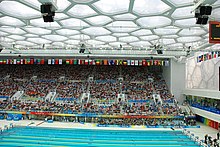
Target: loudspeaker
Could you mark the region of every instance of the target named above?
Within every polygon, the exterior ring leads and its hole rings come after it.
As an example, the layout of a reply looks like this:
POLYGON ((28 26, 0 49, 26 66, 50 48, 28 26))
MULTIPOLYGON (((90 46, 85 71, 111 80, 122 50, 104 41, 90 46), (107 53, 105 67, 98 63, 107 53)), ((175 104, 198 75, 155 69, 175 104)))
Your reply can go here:
POLYGON ((200 9, 200 15, 211 15, 212 9, 212 7, 210 6, 201 6, 200 9))
POLYGON ((84 53, 85 51, 85 49, 80 49, 79 53, 84 53))
POLYGON ((208 20, 208 17, 199 17, 198 19, 197 17, 196 24, 200 24, 204 25, 207 24, 208 20))
POLYGON ((157 54, 163 54, 163 51, 161 50, 157 50, 157 54))
POLYGON ((41 13, 48 13, 49 14, 53 12, 51 10, 52 6, 53 5, 41 5, 41 13))
POLYGON ((54 20, 53 16, 43 16, 44 22, 54 22, 54 20))

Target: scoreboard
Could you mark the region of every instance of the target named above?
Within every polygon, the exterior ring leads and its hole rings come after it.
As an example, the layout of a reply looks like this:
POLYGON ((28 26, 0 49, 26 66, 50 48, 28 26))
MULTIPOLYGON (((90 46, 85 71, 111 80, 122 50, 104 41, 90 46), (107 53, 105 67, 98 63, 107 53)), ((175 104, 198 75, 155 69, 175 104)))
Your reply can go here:
POLYGON ((214 21, 210 21, 209 24, 209 43, 217 43, 215 44, 220 43, 220 22, 214 21))

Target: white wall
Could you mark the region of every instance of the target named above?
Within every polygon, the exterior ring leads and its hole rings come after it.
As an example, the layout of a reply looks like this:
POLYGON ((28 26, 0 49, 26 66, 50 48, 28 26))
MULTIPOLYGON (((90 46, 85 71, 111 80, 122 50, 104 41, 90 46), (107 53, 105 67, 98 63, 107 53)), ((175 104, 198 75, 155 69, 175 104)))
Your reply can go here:
POLYGON ((183 96, 182 92, 184 88, 185 90, 185 63, 180 62, 182 63, 175 61, 177 60, 171 59, 170 60, 170 66, 166 67, 163 67, 163 76, 166 81, 167 84, 169 89, 170 89, 171 93, 174 94, 175 98, 177 99, 179 103, 182 103, 183 101, 183 96))

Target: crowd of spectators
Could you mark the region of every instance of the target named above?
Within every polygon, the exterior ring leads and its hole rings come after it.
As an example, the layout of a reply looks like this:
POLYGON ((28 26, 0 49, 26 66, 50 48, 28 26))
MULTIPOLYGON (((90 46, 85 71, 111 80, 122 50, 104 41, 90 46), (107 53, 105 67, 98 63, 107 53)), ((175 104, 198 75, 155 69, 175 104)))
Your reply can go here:
MULTIPOLYGON (((148 70, 148 68, 144 67, 108 66, 79 66, 61 65, 63 66, 55 65, 54 66, 44 65, 24 66, 20 65, 13 69, 9 65, 5 76, 1 74, 0 95, 5 95, 12 96, 17 90, 23 90, 25 98, 28 97, 41 98, 33 100, 24 99, 0 102, 0 108, 3 110, 18 111, 44 111, 56 113, 66 113, 70 114, 79 113, 85 113, 113 115, 148 115, 152 116, 163 115, 168 115, 175 116, 182 115, 182 112, 178 105, 171 105, 166 102, 162 104, 153 100, 153 94, 158 93, 163 101, 174 99, 168 89, 165 81, 161 75, 148 70), (56 98, 62 98, 66 100, 63 104, 58 101, 50 101, 44 99, 50 91, 56 92, 56 98), (81 104, 80 99, 83 93, 90 93, 90 101, 81 104), (118 94, 124 94, 126 99, 123 101, 117 101, 118 94), (9 77, 5 78, 7 74, 9 77)), ((148 121, 144 122, 138 119, 130 122, 137 124, 141 123, 154 124, 160 124, 164 121, 158 121, 152 122, 148 121)), ((121 123, 118 119, 117 123, 121 123)))

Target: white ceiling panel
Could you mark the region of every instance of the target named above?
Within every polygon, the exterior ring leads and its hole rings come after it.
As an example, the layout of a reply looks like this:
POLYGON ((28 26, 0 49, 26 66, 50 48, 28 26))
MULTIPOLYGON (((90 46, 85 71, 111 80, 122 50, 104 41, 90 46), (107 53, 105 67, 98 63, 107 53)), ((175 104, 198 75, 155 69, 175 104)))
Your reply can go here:
POLYGON ((16 41, 16 44, 28 46, 35 46, 36 44, 26 41, 16 41))
POLYGON ((74 6, 67 12, 71 15, 77 17, 86 17, 91 16, 96 14, 96 12, 88 6, 86 5, 79 5, 79 4, 74 6))
POLYGON ((139 41, 139 39, 137 37, 133 36, 130 36, 126 37, 121 37, 120 36, 119 41, 128 43, 131 42, 139 41))
POLYGON ((103 25, 112 21, 112 19, 110 17, 102 15, 98 16, 96 16, 88 18, 85 20, 87 21, 93 25, 97 25, 100 26, 98 25, 103 25))
POLYGON ((159 39, 159 36, 155 35, 150 35, 148 36, 141 36, 140 38, 143 40, 149 41, 152 40, 159 39))
POLYGON ((87 40, 91 38, 89 36, 84 34, 82 34, 78 35, 70 36, 71 39, 82 40, 87 40))
POLYGON ((68 40, 66 41, 65 42, 65 43, 73 45, 78 45, 80 41, 78 40, 68 40))
POLYGON ((128 36, 130 35, 127 33, 113 33, 112 35, 117 37, 128 36))
POLYGON ((123 14, 114 16, 115 19, 118 20, 133 20, 137 18, 136 16, 130 13, 125 13, 127 14, 123 14))
POLYGON ((25 37, 18 35, 11 35, 7 37, 14 39, 15 40, 24 40, 25 38, 25 37))
POLYGON ((171 16, 176 19, 183 18, 187 18, 195 16, 193 15, 195 14, 190 11, 192 11, 194 6, 188 6, 190 7, 186 7, 178 8, 176 9, 171 16))
POLYGON ((46 35, 42 36, 43 38, 53 41, 62 41, 67 40, 67 37, 58 35, 46 35))
POLYGON ((27 33, 23 30, 19 28, 9 27, 1 27, 0 30, 8 33, 12 33, 18 35, 24 34, 27 33))
POLYGON ((83 28, 81 27, 90 26, 88 24, 83 21, 79 19, 74 18, 70 18, 65 20, 60 21, 63 26, 66 27, 73 27, 79 29, 83 28))
POLYGON ((139 24, 143 27, 153 28, 157 27, 161 27, 166 26, 171 24, 171 20, 169 18, 162 16, 155 16, 151 17, 143 17, 138 19, 137 22, 139 24))
POLYGON ((4 25, 17 26, 24 26, 25 24, 25 23, 18 19, 12 17, 6 16, 2 17, 0 19, 0 24, 4 25))
POLYGON ((148 47, 152 44, 147 41, 137 41, 139 42, 135 42, 129 43, 130 45, 138 47, 148 47))
POLYGON ((27 32, 40 35, 49 34, 51 33, 51 30, 41 28, 33 27, 27 27, 25 28, 24 28, 27 32))
POLYGON ((109 45, 115 47, 119 48, 120 46, 121 44, 123 48, 123 45, 126 45, 126 43, 122 42, 112 42, 114 43, 109 43, 109 45))
POLYGON ((184 29, 181 31, 179 33, 180 36, 190 36, 201 35, 206 33, 207 32, 202 29, 197 27, 191 27, 193 28, 184 29))
POLYGON ((58 12, 64 11, 71 3, 67 0, 56 0, 57 2, 58 12))
POLYGON ((175 5, 178 6, 188 5, 191 4, 191 5, 194 4, 194 0, 167 0, 169 1, 175 5))
POLYGON ((95 2, 94 5, 97 9, 106 14, 114 14, 126 12, 128 11, 129 5, 130 0, 102 0, 95 2))
POLYGON ((151 15, 160 14, 170 9, 170 6, 169 6, 160 0, 137 0, 134 2, 134 6, 133 9, 134 13, 136 13, 140 15, 151 15))
POLYGON ((181 29, 175 28, 157 28, 159 29, 154 29, 154 32, 158 35, 168 35, 175 34, 181 29))
POLYGON ((12 16, 25 19, 36 17, 40 17, 41 15, 42 14, 38 11, 25 5, 20 3, 16 1, 2 1, 0 4, 0 12, 7 14, 11 16, 12 16))
POLYGON ((220 21, 220 8, 218 8, 212 11, 212 16, 214 20, 219 21, 220 21))
POLYGON ((84 33, 92 36, 106 35, 111 34, 111 32, 104 28, 100 27, 89 27, 91 28, 87 28, 81 31, 84 33))
POLYGON ((76 35, 74 34, 79 34, 80 32, 76 30, 66 29, 61 29, 56 31, 57 33, 57 34, 65 36, 76 35))
POLYGON ((46 39, 40 38, 29 38, 26 40, 37 44, 47 44, 51 43, 51 41, 46 39))
POLYGON ((189 27, 198 26, 200 25, 196 25, 196 18, 191 18, 187 19, 177 20, 175 22, 175 25, 182 27, 189 27))
POLYGON ((174 39, 162 39, 162 44, 168 45, 169 44, 175 44, 176 43, 174 39))
POLYGON ((102 36, 96 37, 97 40, 105 42, 113 42, 117 40, 117 38, 109 35, 110 36, 102 36))
POLYGON ((151 35, 152 33, 150 30, 146 29, 140 29, 142 30, 138 30, 131 33, 133 35, 138 36, 151 35))
POLYGON ((192 37, 189 36, 185 37, 181 37, 177 38, 178 41, 184 43, 197 41, 201 39, 201 37, 196 36, 198 37, 192 37))
POLYGON ((42 18, 37 18, 39 19, 34 19, 30 20, 30 24, 34 26, 48 28, 59 28, 60 26, 57 22, 45 23, 42 18))

